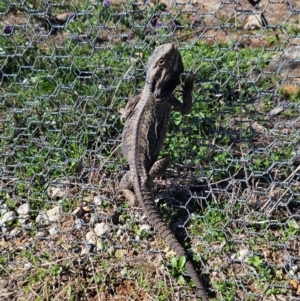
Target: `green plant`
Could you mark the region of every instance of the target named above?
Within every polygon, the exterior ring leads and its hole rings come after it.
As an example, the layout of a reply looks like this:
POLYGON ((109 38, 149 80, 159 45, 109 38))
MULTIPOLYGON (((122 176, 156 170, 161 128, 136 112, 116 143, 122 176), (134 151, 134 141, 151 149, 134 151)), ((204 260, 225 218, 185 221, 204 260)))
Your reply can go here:
POLYGON ((185 284, 185 280, 182 275, 182 273, 184 270, 185 265, 186 261, 186 257, 184 256, 182 256, 178 258, 174 257, 171 258, 171 267, 172 265, 171 271, 171 275, 176 278, 177 278, 178 283, 182 285, 185 284))

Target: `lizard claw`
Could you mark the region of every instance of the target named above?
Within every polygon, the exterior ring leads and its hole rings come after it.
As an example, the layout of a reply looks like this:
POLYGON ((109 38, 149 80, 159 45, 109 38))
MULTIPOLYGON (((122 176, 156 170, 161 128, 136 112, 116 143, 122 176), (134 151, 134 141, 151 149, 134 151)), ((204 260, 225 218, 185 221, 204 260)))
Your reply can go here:
POLYGON ((119 111, 120 115, 120 119, 122 123, 124 123, 127 117, 127 110, 125 108, 121 108, 119 111))

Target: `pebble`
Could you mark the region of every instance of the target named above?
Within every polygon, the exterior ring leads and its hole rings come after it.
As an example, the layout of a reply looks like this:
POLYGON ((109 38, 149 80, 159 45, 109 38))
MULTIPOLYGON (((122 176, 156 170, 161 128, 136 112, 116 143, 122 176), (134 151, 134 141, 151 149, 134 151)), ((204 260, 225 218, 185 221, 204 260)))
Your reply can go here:
POLYGON ((151 228, 152 227, 148 224, 143 224, 140 226, 140 230, 143 231, 149 231, 151 228))
POLYGON ((14 211, 9 211, 5 213, 0 221, 0 226, 3 225, 8 222, 13 221, 16 217, 16 212, 14 211))
POLYGON ((47 237, 48 235, 48 233, 47 232, 42 230, 43 231, 38 231, 36 234, 36 236, 40 238, 47 237))
POLYGON ((75 224, 77 229, 80 230, 84 224, 84 223, 83 219, 76 218, 75 220, 75 224))
POLYGON ((21 231, 21 229, 16 227, 17 228, 12 229, 10 233, 10 236, 14 237, 18 237, 20 235, 21 231))
POLYGON ((0 212, 0 216, 2 216, 9 211, 8 206, 7 208, 7 204, 3 204, 2 206, 1 204, 0 212))
POLYGON ((20 215, 28 215, 30 210, 30 207, 28 203, 26 203, 24 204, 18 207, 20 208, 17 209, 17 213, 20 215))
POLYGON ((90 231, 86 233, 86 238, 87 244, 89 243, 93 243, 95 244, 96 242, 96 237, 97 239, 96 234, 94 231, 90 231))
POLYGON ((42 212, 38 215, 36 219, 36 223, 44 223, 48 224, 54 222, 56 222, 60 220, 61 215, 60 210, 61 212, 60 206, 57 206, 53 208, 46 211, 47 212, 42 212))
POLYGON ((249 252, 249 249, 241 249, 243 250, 239 250, 237 253, 237 259, 241 261, 244 261, 249 252))
POLYGON ((100 196, 95 196, 93 200, 95 205, 96 206, 100 206, 102 204, 102 200, 100 196))
POLYGON ((49 228, 48 231, 50 235, 54 235, 58 233, 57 227, 54 226, 54 227, 49 228))
POLYGON ((95 224, 94 230, 97 235, 100 236, 104 235, 105 234, 110 230, 110 226, 108 224, 102 223, 97 223, 99 224, 95 224))

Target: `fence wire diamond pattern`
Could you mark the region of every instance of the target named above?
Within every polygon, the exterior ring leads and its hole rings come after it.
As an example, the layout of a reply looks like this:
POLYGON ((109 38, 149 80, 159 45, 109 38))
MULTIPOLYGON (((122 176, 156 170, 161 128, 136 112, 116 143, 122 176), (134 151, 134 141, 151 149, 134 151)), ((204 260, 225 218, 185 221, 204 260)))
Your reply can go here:
POLYGON ((156 45, 172 42, 179 48, 185 65, 185 76, 192 72, 195 76, 193 112, 188 116, 172 113, 169 129, 161 155, 169 154, 171 163, 164 176, 155 180, 154 193, 159 211, 193 259, 211 300, 300 300, 300 116, 300 2, 295 0, 276 0, 124 1, 59 1, 17 1, 3 0, 0 4, 0 276, 0 300, 195 300, 195 290, 179 261, 151 227, 140 208, 126 202, 118 190, 120 179, 128 168, 120 149, 123 124, 119 114, 130 98, 139 93, 144 85, 145 63, 156 45))

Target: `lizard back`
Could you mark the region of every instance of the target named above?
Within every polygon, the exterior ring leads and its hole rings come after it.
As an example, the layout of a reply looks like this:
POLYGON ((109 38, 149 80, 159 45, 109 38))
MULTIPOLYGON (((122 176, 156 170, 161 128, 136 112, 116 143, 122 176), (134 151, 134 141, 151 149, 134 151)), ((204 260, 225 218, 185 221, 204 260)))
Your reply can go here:
MULTIPOLYGON (((183 66, 181 57, 179 51, 171 44, 165 44, 156 48, 148 61, 147 66, 146 83, 140 95, 132 99, 126 108, 130 108, 130 112, 126 112, 126 120, 122 137, 122 152, 128 162, 130 170, 126 173, 121 182, 120 186, 125 196, 129 198, 135 195, 148 219, 152 225, 166 241, 169 246, 176 252, 179 257, 185 255, 188 259, 188 255, 172 232, 161 217, 158 211, 153 197, 151 184, 152 184, 151 174, 154 174, 153 169, 156 169, 159 162, 157 159, 166 135, 171 108, 177 109, 183 113, 188 113, 192 105, 192 97, 191 95, 192 83, 188 82, 184 87, 183 96, 183 103, 177 100, 172 94, 176 87, 180 81, 180 76, 183 71, 183 66)), ((186 268, 196 285, 201 297, 204 301, 208 300, 203 286, 191 262, 187 259, 186 264, 186 268)))

